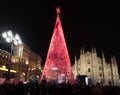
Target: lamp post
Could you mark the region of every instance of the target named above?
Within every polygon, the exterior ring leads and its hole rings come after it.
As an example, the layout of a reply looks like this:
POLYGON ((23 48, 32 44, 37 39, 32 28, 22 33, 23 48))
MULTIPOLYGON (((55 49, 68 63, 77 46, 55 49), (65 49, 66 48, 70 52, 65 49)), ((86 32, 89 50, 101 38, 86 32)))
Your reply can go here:
POLYGON ((22 42, 20 38, 19 34, 17 34, 13 35, 12 31, 10 29, 9 31, 3 32, 2 36, 6 41, 7 42, 11 44, 11 56, 10 61, 11 61, 8 65, 8 71, 7 78, 6 79, 10 80, 10 74, 11 64, 10 64, 12 61, 12 57, 13 51, 12 53, 13 49, 13 45, 17 45, 22 44, 22 42))

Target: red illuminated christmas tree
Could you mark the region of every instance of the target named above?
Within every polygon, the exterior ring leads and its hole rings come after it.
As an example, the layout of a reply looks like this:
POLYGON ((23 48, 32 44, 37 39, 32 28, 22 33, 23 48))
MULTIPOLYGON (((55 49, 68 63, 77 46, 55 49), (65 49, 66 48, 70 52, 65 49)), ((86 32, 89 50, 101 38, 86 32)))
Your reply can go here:
POLYGON ((74 76, 73 74, 71 65, 67 49, 66 43, 65 41, 62 27, 59 14, 60 13, 60 9, 59 8, 55 9, 57 10, 57 17, 56 22, 55 24, 53 33, 49 48, 45 64, 44 68, 42 73, 41 80, 45 77, 47 81, 48 82, 52 80, 55 80, 55 82, 60 82, 58 83, 65 82, 70 81, 68 82, 73 83, 74 81, 74 76))

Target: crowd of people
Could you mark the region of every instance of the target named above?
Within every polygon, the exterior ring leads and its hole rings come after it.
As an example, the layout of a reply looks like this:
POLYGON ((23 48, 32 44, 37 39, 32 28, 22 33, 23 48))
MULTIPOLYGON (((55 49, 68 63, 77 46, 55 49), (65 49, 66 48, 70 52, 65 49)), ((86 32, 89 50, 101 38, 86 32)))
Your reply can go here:
POLYGON ((95 85, 91 85, 91 86, 84 84, 86 83, 78 84, 72 84, 68 82, 67 83, 63 83, 59 84, 52 81, 53 82, 47 82, 44 80, 40 82, 39 83, 36 79, 36 81, 32 82, 34 81, 29 81, 29 82, 25 84, 21 81, 18 81, 20 82, 16 84, 14 83, 10 83, 9 81, 5 81, 3 85, 2 83, 0 86, 0 95, 120 95, 120 87, 114 86, 103 86, 98 83, 95 85))

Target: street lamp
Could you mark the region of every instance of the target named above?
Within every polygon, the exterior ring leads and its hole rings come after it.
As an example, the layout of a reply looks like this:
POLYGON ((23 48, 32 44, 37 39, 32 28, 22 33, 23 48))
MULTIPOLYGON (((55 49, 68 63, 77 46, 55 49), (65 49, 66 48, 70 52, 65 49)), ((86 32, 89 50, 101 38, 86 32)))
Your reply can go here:
MULTIPOLYGON (((13 35, 12 31, 10 29, 9 31, 3 32, 2 36, 6 41, 7 42, 11 44, 11 56, 10 60, 12 61, 12 55, 13 45, 17 45, 22 44, 22 42, 20 38, 19 34, 17 34, 13 35)), ((11 61, 8 66, 8 72, 7 79, 10 79, 10 71, 11 67, 10 69, 11 66, 10 65, 11 61)))

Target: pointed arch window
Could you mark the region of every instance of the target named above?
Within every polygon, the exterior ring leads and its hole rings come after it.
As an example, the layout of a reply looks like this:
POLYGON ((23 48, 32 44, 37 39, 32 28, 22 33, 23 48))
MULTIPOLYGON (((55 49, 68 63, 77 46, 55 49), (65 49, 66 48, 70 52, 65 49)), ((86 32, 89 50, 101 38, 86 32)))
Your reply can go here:
POLYGON ((91 71, 91 69, 89 67, 88 70, 89 74, 91 71))
POLYGON ((102 70, 102 68, 103 67, 99 66, 99 70, 102 70))
POLYGON ((87 59, 87 64, 90 64, 90 59, 87 59))
POLYGON ((102 73, 99 73, 99 76, 102 77, 102 73))

